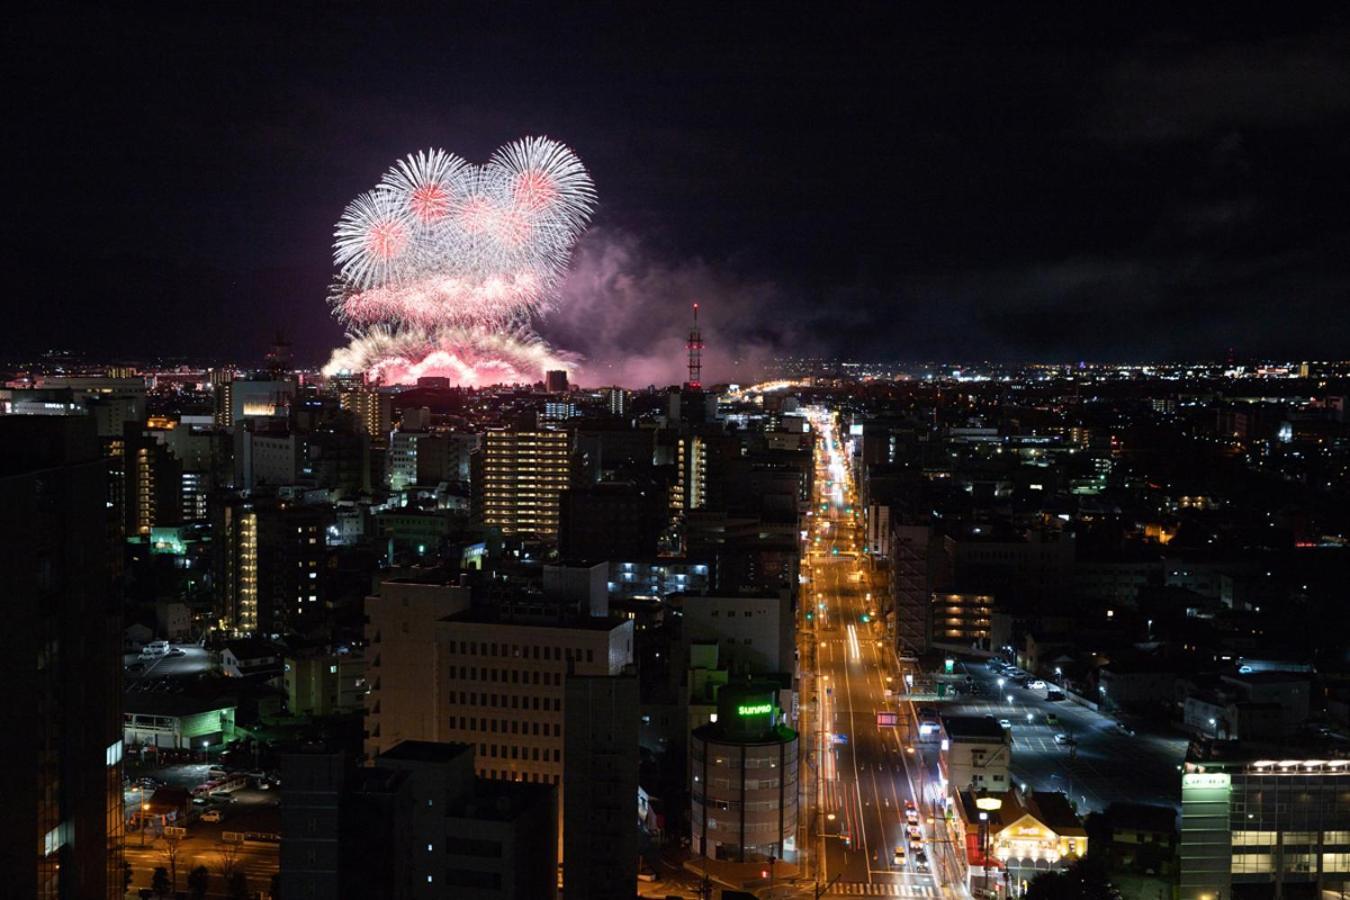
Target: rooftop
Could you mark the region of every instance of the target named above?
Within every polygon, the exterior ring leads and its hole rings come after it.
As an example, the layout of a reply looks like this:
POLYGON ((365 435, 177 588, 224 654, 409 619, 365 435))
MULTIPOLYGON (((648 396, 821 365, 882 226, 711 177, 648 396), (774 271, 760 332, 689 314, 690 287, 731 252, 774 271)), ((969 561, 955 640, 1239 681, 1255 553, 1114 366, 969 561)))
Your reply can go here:
POLYGON ((986 741, 1004 742, 1007 736, 1005 730, 993 716, 941 716, 943 729, 949 739, 959 741, 986 741))

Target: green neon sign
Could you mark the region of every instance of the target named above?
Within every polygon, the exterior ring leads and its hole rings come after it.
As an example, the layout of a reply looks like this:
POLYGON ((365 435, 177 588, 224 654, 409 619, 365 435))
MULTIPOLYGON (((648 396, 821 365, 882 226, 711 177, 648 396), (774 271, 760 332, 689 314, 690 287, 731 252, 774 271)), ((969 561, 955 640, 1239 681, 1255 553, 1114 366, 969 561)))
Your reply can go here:
POLYGON ((738 714, 743 717, 771 714, 772 710, 772 703, 760 703, 761 704, 738 705, 738 714))

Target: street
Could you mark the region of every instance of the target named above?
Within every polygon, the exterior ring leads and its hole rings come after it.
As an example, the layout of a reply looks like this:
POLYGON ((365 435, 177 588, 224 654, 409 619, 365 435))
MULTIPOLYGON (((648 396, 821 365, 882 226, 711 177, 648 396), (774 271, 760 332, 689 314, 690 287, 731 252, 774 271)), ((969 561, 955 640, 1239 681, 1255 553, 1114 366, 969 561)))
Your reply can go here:
POLYGON ((816 493, 810 523, 799 634, 806 701, 802 724, 806 760, 808 820, 812 835, 809 870, 830 896, 939 897, 946 893, 938 884, 953 880, 950 847, 943 841, 941 820, 931 816, 932 803, 918 801, 924 785, 935 791, 936 773, 925 768, 935 762, 907 752, 903 719, 913 711, 900 708, 890 693, 904 676, 888 644, 875 610, 869 564, 861 552, 855 487, 829 414, 817 413, 811 419, 818 431, 816 493), (922 841, 911 844, 906 825, 906 803, 914 804, 922 841), (897 713, 884 725, 878 725, 878 712, 897 713))

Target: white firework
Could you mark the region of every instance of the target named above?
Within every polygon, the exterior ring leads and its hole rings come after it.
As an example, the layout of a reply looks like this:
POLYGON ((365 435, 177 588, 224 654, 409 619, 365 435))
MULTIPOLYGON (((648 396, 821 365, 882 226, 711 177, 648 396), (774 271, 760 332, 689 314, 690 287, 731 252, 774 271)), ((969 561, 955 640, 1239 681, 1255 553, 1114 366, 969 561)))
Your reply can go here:
POLYGON ((419 151, 398 162, 381 180, 380 188, 395 193, 407 207, 412 220, 427 229, 433 229, 450 213, 452 205, 465 191, 463 175, 468 163, 456 155, 440 150, 419 151))
POLYGON ((412 225, 405 206, 391 192, 375 190, 362 194, 346 208, 335 229, 334 255, 341 280, 355 288, 362 289, 398 280, 401 273, 414 266, 415 247, 412 225))

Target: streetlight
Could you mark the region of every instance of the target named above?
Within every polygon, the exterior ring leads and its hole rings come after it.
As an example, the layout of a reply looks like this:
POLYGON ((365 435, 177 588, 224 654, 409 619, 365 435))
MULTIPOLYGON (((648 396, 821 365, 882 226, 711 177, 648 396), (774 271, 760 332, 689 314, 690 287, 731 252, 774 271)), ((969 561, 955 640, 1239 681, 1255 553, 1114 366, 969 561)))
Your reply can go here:
POLYGON ((1005 696, 1007 701, 1010 707, 1013 703, 1014 698, 1012 694, 1009 694, 1005 696))
POLYGON ((1005 683, 1005 679, 1000 676, 997 680, 997 686, 999 690, 1003 690, 1002 689, 1005 683))
POLYGON ((982 790, 977 793, 975 801, 979 814, 982 832, 982 882, 983 892, 987 895, 988 890, 989 820, 990 813, 999 811, 1003 802, 1001 797, 982 790))

